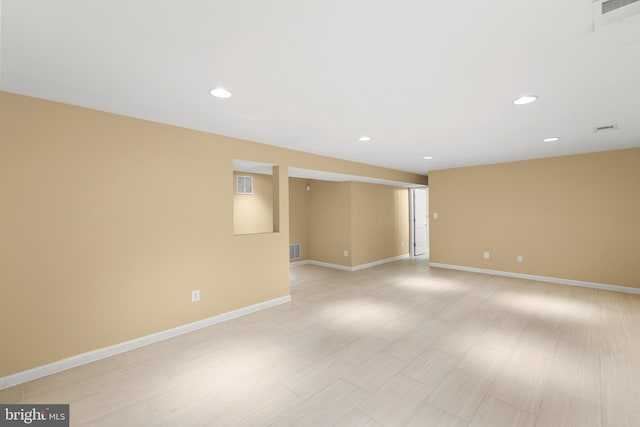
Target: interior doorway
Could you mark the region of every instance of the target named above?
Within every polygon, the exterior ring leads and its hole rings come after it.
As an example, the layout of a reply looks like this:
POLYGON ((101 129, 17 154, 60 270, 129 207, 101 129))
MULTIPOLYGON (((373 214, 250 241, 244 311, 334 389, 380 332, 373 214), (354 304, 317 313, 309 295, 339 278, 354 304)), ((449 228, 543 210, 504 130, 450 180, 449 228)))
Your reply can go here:
POLYGON ((410 217, 411 256, 429 256, 429 200, 427 187, 415 188, 410 189, 410 217))

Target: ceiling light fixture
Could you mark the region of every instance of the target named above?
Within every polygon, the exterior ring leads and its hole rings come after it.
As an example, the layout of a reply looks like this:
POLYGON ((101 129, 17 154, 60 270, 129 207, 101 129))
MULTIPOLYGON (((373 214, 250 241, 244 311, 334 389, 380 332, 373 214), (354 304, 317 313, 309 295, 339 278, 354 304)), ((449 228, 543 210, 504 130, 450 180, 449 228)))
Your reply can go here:
POLYGON ((514 105, 523 105, 531 103, 537 100, 538 98, 537 96, 531 95, 525 95, 513 101, 514 105))
POLYGON ((224 99, 232 96, 231 92, 230 92, 226 89, 222 87, 218 87, 210 90, 210 94, 215 97, 224 99))
POLYGON ((371 140, 371 137, 367 136, 361 136, 361 137, 357 139, 361 142, 367 142, 371 140))
POLYGON ((431 156, 426 156, 424 157, 423 158, 423 159, 428 160, 430 160, 434 158, 431 156))
POLYGON ((547 138, 542 141, 546 142, 554 142, 559 140, 561 138, 557 137, 549 137, 551 138, 547 138))

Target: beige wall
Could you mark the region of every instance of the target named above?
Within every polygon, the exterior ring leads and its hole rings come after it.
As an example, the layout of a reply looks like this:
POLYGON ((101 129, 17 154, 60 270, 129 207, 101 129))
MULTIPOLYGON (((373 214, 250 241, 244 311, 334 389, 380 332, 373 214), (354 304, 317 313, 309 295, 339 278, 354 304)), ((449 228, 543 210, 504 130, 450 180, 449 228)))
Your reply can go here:
MULTIPOLYGON (((317 261, 352 267, 394 257, 408 253, 409 223, 408 190, 404 188, 356 182, 335 182, 311 180, 301 181, 292 185, 298 185, 302 190, 290 193, 292 197, 300 200, 292 200, 291 205, 298 206, 308 202, 308 212, 307 229, 309 252, 308 258, 317 261), (303 193, 304 185, 308 182, 312 191, 303 193), (344 256, 344 250, 348 250, 348 255, 344 256)), ((294 220, 294 214, 291 210, 292 225, 294 220)))
POLYGON ((424 184, 424 177, 361 164, 323 157, 51 102, 0 92, 0 254, 0 324, 2 328, 2 350, 0 354, 0 377, 289 294, 289 267, 288 263, 289 223, 287 166, 424 184), (233 158, 281 165, 276 177, 278 194, 279 232, 233 236, 233 158), (200 288, 203 300, 191 304, 190 292, 200 288))
POLYGON ((333 182, 312 180, 311 185, 309 208, 309 229, 308 233, 310 245, 310 258, 317 261, 346 266, 351 266, 351 224, 350 220, 351 204, 351 187, 349 182, 333 182), (349 251, 347 256, 342 255, 344 250, 349 251))
POLYGON ((292 262, 297 262, 309 259, 309 241, 308 237, 309 219, 309 200, 310 192, 306 192, 306 185, 310 182, 307 179, 289 178, 289 239, 290 243, 301 243, 301 258, 298 260, 292 260, 292 262))
POLYGON ((233 191, 234 195, 233 208, 234 234, 244 234, 273 232, 273 178, 271 175, 244 173, 234 172, 233 191), (235 178, 238 176, 249 176, 253 177, 253 194, 237 194, 235 178))
POLYGON ((439 220, 430 219, 430 255, 433 262, 640 288, 640 265, 638 258, 640 243, 640 148, 630 149, 430 172, 430 211, 439 215, 439 220), (490 251, 491 259, 482 258, 483 251, 490 251), (518 255, 523 255, 523 263, 515 262, 518 255))
POLYGON ((351 219, 352 267, 394 257, 408 253, 409 243, 409 192, 408 188, 402 188, 358 182, 351 182, 351 219))

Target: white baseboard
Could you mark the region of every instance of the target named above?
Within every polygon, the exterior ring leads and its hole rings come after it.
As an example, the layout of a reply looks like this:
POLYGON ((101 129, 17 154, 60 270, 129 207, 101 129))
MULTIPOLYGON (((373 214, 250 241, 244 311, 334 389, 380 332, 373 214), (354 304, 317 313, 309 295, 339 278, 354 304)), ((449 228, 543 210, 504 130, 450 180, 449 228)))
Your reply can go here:
POLYGON ((290 262, 289 265, 291 267, 296 267, 298 266, 310 264, 310 260, 302 260, 304 261, 290 262))
POLYGON ((381 260, 375 261, 370 263, 358 265, 359 266, 352 267, 351 271, 356 271, 376 266, 400 260, 409 258, 409 254, 404 254, 402 255, 393 257, 381 260))
POLYGON ((494 275, 532 280, 558 284, 583 287, 612 291, 636 294, 640 294, 640 288, 634 288, 616 285, 605 284, 567 279, 533 275, 511 272, 486 269, 471 267, 437 263, 429 263, 429 267, 434 267, 441 268, 464 271, 494 275))
POLYGON ((221 314, 205 319, 156 333, 108 347, 78 355, 45 365, 0 378, 0 390, 62 371, 86 364, 148 345, 180 335, 223 322, 259 311, 292 301, 291 295, 281 297, 259 303, 221 314))
POLYGON ((329 263, 313 260, 309 260, 309 264, 319 266, 331 268, 346 271, 352 271, 352 267, 336 264, 329 263))
POLYGON ((291 267, 310 264, 325 267, 351 272, 360 270, 396 261, 403 259, 409 258, 409 254, 404 254, 399 256, 394 257, 380 260, 373 262, 352 267, 336 264, 329 263, 313 260, 307 260, 299 262, 291 263, 290 264, 291 267))

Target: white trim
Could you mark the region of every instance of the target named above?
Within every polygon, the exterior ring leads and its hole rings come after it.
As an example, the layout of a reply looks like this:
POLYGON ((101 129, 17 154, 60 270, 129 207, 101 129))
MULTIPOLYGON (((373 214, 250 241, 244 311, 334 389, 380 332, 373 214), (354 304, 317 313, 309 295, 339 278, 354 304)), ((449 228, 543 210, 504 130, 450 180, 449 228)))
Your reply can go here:
POLYGON ((409 244, 410 256, 416 257, 420 257, 424 255, 429 256, 429 235, 430 231, 429 226, 430 215, 428 202, 429 202, 429 186, 422 186, 420 187, 409 188, 409 211, 410 215, 409 222, 410 227, 409 244), (415 198, 416 190, 420 190, 418 189, 423 189, 427 191, 427 210, 426 214, 427 226, 427 237, 426 248, 425 252, 418 255, 415 254, 415 234, 416 230, 415 223, 415 198))
POLYGON ((302 260, 304 261, 290 262, 289 265, 291 267, 296 267, 298 266, 310 264, 310 260, 302 260))
POLYGON ((329 263, 313 260, 307 260, 299 262, 291 263, 290 262, 290 266, 293 267, 310 264, 325 267, 351 272, 360 270, 396 261, 408 258, 411 256, 407 253, 402 255, 385 259, 380 260, 365 264, 358 265, 353 267, 336 264, 329 263))
POLYGON ((511 272, 502 271, 447 264, 435 263, 429 263, 429 266, 432 267, 448 269, 503 276, 540 281, 558 284, 583 287, 612 291, 636 294, 640 294, 640 288, 635 288, 616 285, 605 284, 575 280, 533 275, 511 272))
POLYGON ((45 365, 0 378, 0 390, 29 381, 96 361, 101 359, 119 354, 151 344, 223 322, 259 311, 292 301, 291 296, 288 295, 259 303, 221 314, 205 319, 156 333, 129 341, 71 357, 45 365))
POLYGON ((409 212, 410 216, 409 221, 410 228, 409 233, 409 248, 411 256, 415 256, 415 188, 409 188, 409 212))
POLYGON ((329 263, 313 260, 309 260, 309 264, 325 267, 341 270, 346 271, 353 271, 352 267, 341 265, 329 263))
POLYGON ((400 260, 409 258, 411 256, 407 253, 402 255, 389 258, 380 260, 365 264, 357 265, 359 266, 352 267, 351 271, 356 271, 376 266, 400 260))

